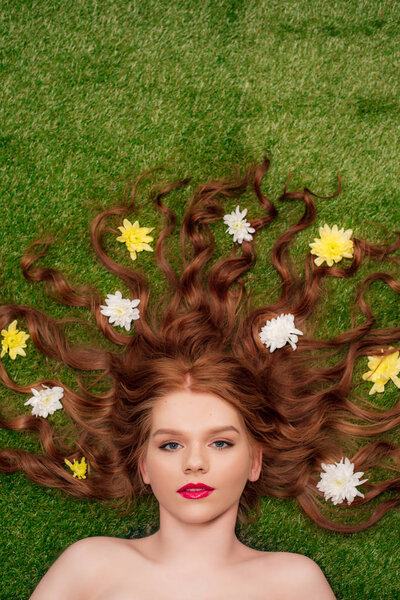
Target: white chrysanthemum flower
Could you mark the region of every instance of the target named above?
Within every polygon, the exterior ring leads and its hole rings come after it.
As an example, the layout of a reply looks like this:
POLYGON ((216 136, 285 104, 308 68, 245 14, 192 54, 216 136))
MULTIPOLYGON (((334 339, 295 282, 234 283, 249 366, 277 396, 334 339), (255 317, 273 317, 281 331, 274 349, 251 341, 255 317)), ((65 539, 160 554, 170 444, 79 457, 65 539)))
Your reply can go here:
POLYGON ((294 321, 294 315, 290 313, 286 314, 282 313, 279 317, 266 321, 266 323, 259 334, 261 340, 270 351, 272 353, 277 348, 281 348, 287 343, 289 343, 295 351, 296 348, 296 344, 298 340, 298 335, 303 335, 303 332, 295 328, 294 321))
POLYGON ((32 405, 32 409, 31 414, 35 416, 46 418, 49 414, 52 415, 56 410, 64 408, 60 401, 64 394, 63 388, 58 386, 50 388, 44 384, 42 390, 31 389, 34 395, 30 399, 23 404, 26 405, 32 405))
POLYGON ((354 469, 354 465, 346 456, 344 464, 342 458, 339 463, 331 464, 321 464, 322 469, 326 472, 320 473, 321 479, 317 484, 317 488, 324 493, 325 500, 332 499, 333 504, 338 504, 346 499, 348 504, 351 504, 356 496, 365 497, 356 487, 369 480, 368 479, 360 480, 360 477, 365 473, 361 472, 353 473, 354 469))
POLYGON ((233 241, 241 244, 244 241, 242 240, 251 241, 254 237, 250 234, 255 232, 255 229, 244 219, 247 213, 247 209, 245 209, 241 212, 239 206, 236 206, 236 211, 229 214, 225 215, 223 219, 225 224, 229 226, 226 231, 233 236, 233 241))
POLYGON ((128 332, 130 329, 132 320, 136 320, 140 318, 139 309, 136 308, 140 302, 140 299, 133 300, 122 298, 121 292, 117 290, 115 294, 107 294, 106 305, 101 305, 101 313, 109 318, 109 322, 118 326, 124 327, 128 332))

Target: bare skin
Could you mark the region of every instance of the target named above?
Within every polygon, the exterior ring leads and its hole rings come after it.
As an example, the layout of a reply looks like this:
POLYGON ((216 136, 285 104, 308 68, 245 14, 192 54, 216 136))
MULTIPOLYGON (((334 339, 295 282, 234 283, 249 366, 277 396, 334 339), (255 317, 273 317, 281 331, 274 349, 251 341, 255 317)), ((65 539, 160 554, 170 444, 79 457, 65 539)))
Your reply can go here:
POLYGON ((262 449, 250 443, 242 417, 231 404, 213 395, 184 390, 172 393, 157 402, 152 415, 152 426, 144 460, 139 466, 144 482, 150 485, 159 503, 160 527, 156 533, 145 538, 130 540, 102 537, 87 538, 70 546, 53 565, 31 596, 31 600, 71 600, 189 600, 218 600, 225 594, 232 600, 284 600, 288 599, 335 600, 333 593, 319 566, 307 557, 291 553, 260 552, 243 545, 234 534, 240 497, 248 480, 253 481, 259 479, 262 463, 262 449), (187 483, 203 483, 215 488, 209 496, 199 499, 186 499, 176 491, 187 483), (238 430, 211 433, 211 428, 230 426, 238 430), (180 432, 156 434, 157 430, 167 428, 180 432), (86 568, 82 578, 82 563, 86 568))

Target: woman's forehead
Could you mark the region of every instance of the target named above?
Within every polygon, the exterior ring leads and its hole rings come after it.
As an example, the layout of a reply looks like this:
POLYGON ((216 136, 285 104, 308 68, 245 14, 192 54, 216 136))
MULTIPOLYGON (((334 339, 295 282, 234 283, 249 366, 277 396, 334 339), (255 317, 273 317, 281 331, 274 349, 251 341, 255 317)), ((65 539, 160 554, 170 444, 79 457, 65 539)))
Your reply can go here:
POLYGON ((212 394, 195 393, 185 389, 184 391, 174 392, 158 400, 154 405, 152 413, 152 422, 154 427, 165 427, 169 426, 178 428, 178 423, 195 426, 195 428, 204 429, 204 424, 215 427, 218 425, 223 426, 234 426, 239 429, 242 425, 242 419, 240 414, 234 406, 227 401, 212 394), (198 423, 202 423, 202 427, 197 427, 198 423))

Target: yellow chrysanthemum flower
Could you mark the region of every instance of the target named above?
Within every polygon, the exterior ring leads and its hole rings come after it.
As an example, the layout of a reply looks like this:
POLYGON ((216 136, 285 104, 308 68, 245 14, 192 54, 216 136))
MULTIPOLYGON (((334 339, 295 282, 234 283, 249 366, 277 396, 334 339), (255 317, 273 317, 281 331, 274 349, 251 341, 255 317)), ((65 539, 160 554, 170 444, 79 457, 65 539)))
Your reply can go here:
POLYGON ((352 230, 350 229, 344 231, 344 228, 338 229, 337 225, 334 225, 331 229, 326 223, 324 227, 320 227, 319 230, 320 238, 314 238, 314 242, 309 244, 312 249, 311 254, 316 255, 315 264, 319 267, 325 260, 330 268, 335 262, 339 262, 344 257, 349 258, 353 258, 353 241, 351 240, 352 230))
POLYGON ((151 232, 154 228, 140 227, 138 221, 135 221, 132 225, 128 219, 124 219, 123 226, 117 227, 123 234, 116 239, 121 242, 125 242, 130 253, 131 259, 135 260, 137 256, 135 252, 140 252, 144 250, 153 251, 151 247, 147 242, 153 241, 153 237, 146 235, 151 232))
POLYGON ((87 466, 85 457, 82 457, 81 462, 80 462, 75 459, 73 465, 68 459, 64 459, 65 463, 69 466, 74 473, 73 477, 77 477, 80 479, 85 479, 86 477, 87 466))
MULTIPOLYGON (((384 385, 391 379, 398 388, 400 388, 400 380, 397 376, 400 370, 400 365, 399 350, 391 354, 384 357, 376 356, 368 356, 368 368, 372 370, 362 375, 363 380, 371 380, 374 384, 369 392, 369 395, 374 394, 376 392, 380 393, 384 391, 384 385)), ((390 350, 393 347, 389 347, 390 350)))
POLYGON ((11 359, 15 360, 17 354, 24 356, 26 356, 26 352, 22 349, 26 347, 25 341, 31 336, 23 331, 16 330, 17 320, 15 320, 9 325, 8 329, 1 330, 1 335, 3 336, 2 345, 2 351, 0 357, 1 359, 8 350, 11 359))

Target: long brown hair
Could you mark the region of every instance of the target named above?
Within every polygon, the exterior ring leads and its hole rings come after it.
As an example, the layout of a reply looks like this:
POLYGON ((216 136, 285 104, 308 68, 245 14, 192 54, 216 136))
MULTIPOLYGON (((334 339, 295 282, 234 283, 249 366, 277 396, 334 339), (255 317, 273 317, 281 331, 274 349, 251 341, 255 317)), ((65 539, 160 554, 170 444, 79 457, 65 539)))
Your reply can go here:
POLYGON ((151 197, 166 221, 155 246, 155 258, 170 287, 156 308, 149 305, 150 288, 145 273, 116 263, 104 249, 104 234, 119 230, 106 227, 106 219, 134 214, 137 183, 159 166, 144 173, 134 182, 129 203, 108 208, 96 216, 91 225, 91 243, 102 264, 125 282, 134 298, 140 298, 140 318, 134 322, 135 334, 119 333, 100 312, 101 296, 92 286, 72 287, 64 275, 53 269, 34 265, 38 258, 45 256, 52 241, 46 236, 30 244, 21 261, 24 276, 30 281, 47 281, 49 295, 65 305, 85 307, 91 311, 98 327, 107 339, 123 348, 122 352, 68 344, 60 322, 32 307, 13 304, 0 306, 0 329, 8 326, 13 319, 24 319, 34 345, 47 356, 82 371, 98 370, 111 379, 111 386, 105 394, 93 394, 79 381, 79 394, 53 378, 22 386, 11 380, 0 361, 0 377, 6 387, 30 395, 32 385, 61 385, 64 389, 63 407, 75 425, 76 441, 71 445, 59 436, 46 418, 24 415, 9 419, 0 418, 0 426, 14 430, 37 430, 44 452, 38 456, 22 450, 6 448, 0 451, 0 472, 7 473, 22 469, 31 480, 81 498, 118 499, 129 505, 140 497, 151 496, 151 489, 143 483, 138 465, 146 447, 154 402, 171 391, 183 389, 189 375, 191 391, 212 393, 230 402, 244 419, 250 439, 263 447, 263 462, 260 480, 247 483, 240 500, 238 519, 245 523, 251 508, 259 517, 260 497, 296 498, 306 513, 322 528, 353 533, 371 526, 400 501, 399 446, 376 437, 400 424, 400 402, 389 410, 377 410, 372 403, 351 400, 353 367, 359 357, 378 353, 383 345, 395 345, 400 339, 400 328, 373 328, 375 318, 364 296, 369 286, 379 278, 399 294, 400 283, 387 273, 377 271, 365 277, 358 286, 358 304, 366 318, 361 324, 327 341, 314 338, 312 320, 325 277, 349 278, 356 273, 365 255, 399 264, 400 258, 391 255, 400 247, 400 231, 392 244, 378 245, 353 237, 354 256, 349 268, 315 266, 313 256, 308 252, 303 277, 296 271, 287 252, 292 239, 316 219, 315 197, 331 198, 340 194, 341 180, 333 196, 320 196, 307 189, 287 192, 288 179, 279 200, 300 199, 306 208, 300 220, 276 239, 270 259, 281 280, 280 298, 272 304, 255 308, 242 276, 256 263, 256 238, 233 246, 230 256, 219 259, 205 272, 215 249, 215 239, 209 224, 224 217, 224 199, 240 197, 250 185, 260 203, 262 215, 250 222, 257 232, 277 217, 277 207, 261 192, 261 182, 271 163, 266 157, 259 165, 251 165, 243 177, 239 171, 231 178, 210 181, 196 189, 187 205, 180 229, 182 268, 178 274, 165 256, 164 246, 176 223, 176 216, 162 200, 168 193, 188 184, 189 178, 158 187, 151 197), (323 513, 329 510, 316 486, 322 463, 338 461, 346 451, 359 472, 378 466, 394 471, 397 477, 364 485, 365 498, 357 497, 351 507, 360 507, 383 492, 392 489, 393 496, 379 503, 367 519, 355 525, 335 522, 323 513), (288 345, 272 353, 260 342, 259 331, 266 321, 283 313, 291 313, 303 333, 294 352, 288 345), (65 466, 64 459, 80 459, 84 454, 90 467, 87 479, 76 479, 65 466), (328 358, 332 364, 321 366, 322 358, 328 358), (359 448, 356 441, 361 439, 369 442, 359 448))

